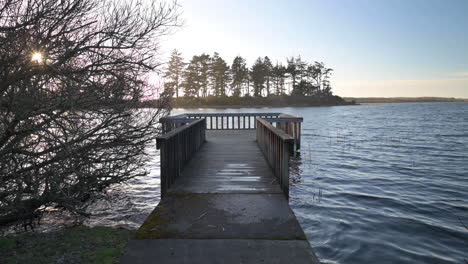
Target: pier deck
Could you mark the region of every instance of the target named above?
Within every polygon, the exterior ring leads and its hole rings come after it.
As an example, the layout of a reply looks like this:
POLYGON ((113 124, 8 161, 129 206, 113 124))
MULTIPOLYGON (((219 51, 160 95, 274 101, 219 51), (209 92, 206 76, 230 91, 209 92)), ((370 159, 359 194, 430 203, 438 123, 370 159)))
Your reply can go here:
POLYGON ((130 264, 145 263, 319 263, 312 250, 300 225, 290 207, 286 196, 256 141, 255 131, 249 130, 206 131, 206 141, 193 156, 155 209, 137 232, 135 239, 130 241, 121 262, 130 264))

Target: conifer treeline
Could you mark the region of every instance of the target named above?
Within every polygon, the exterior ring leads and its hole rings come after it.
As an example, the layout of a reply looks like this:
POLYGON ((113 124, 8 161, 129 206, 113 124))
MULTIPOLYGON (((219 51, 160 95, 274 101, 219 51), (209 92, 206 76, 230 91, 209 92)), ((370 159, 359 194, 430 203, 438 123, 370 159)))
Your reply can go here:
POLYGON ((325 67, 324 63, 319 62, 309 63, 302 60, 300 56, 288 58, 286 65, 276 62, 275 66, 267 56, 263 58, 259 57, 249 69, 247 65, 246 60, 240 56, 235 57, 230 67, 216 52, 211 56, 206 54, 195 55, 188 63, 184 62, 180 52, 174 49, 164 75, 165 81, 165 91, 173 94, 177 97, 184 95, 189 97, 228 96, 251 96, 260 97, 274 95, 295 95, 325 97, 332 95, 330 80, 332 69, 325 67))

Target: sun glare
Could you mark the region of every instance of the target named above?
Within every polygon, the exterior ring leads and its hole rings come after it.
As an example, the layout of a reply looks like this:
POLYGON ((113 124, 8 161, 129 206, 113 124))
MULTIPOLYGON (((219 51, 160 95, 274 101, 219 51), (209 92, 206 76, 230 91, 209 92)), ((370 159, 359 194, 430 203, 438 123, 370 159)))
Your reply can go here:
POLYGON ((39 52, 34 52, 32 56, 32 61, 36 62, 37 63, 41 63, 43 61, 43 57, 41 53, 39 52))

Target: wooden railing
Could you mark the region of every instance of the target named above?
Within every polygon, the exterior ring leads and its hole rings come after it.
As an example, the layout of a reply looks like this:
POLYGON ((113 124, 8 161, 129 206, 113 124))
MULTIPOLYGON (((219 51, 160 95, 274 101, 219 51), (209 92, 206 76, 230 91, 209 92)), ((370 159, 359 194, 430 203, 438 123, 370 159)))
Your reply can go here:
POLYGON ((168 132, 186 124, 195 119, 206 118, 206 130, 253 130, 257 128, 256 118, 261 118, 287 133, 294 138, 294 145, 296 150, 300 148, 301 134, 301 123, 304 119, 301 117, 278 113, 190 113, 163 118, 159 121, 162 125, 163 131, 168 132))
POLYGON ((157 138, 157 149, 160 149, 161 186, 161 199, 166 193, 175 180, 180 174, 188 162, 205 141, 206 137, 205 131, 206 127, 206 121, 203 117, 202 119, 192 120, 188 123, 172 130, 169 132, 157 138))
POLYGON ((279 117, 282 113, 189 113, 165 118, 162 120, 165 124, 168 129, 172 129, 182 123, 183 124, 189 122, 194 119, 206 118, 206 130, 253 130, 256 128, 255 117, 270 118, 275 118, 279 117))
POLYGON ((294 138, 282 130, 275 127, 266 120, 258 117, 256 119, 257 126, 256 133, 257 142, 260 148, 273 171, 276 178, 284 194, 289 198, 289 164, 290 156, 293 155, 294 149, 294 138))
POLYGON ((296 150, 300 149, 301 139, 301 124, 304 118, 286 114, 281 114, 276 120, 266 119, 268 122, 276 124, 276 127, 282 130, 286 133, 294 138, 294 140, 295 150, 296 150))

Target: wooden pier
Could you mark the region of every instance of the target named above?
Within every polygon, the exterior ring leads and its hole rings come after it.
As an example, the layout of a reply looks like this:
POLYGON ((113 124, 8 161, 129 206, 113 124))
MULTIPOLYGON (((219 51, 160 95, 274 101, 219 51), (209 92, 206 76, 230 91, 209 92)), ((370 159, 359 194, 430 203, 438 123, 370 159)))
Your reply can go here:
POLYGON ((166 118, 161 120, 165 133, 156 141, 161 157, 161 201, 137 232, 134 240, 130 241, 120 263, 136 264, 141 263, 319 263, 312 250, 300 225, 288 204, 289 190, 289 159, 300 146, 300 125, 303 118, 277 113, 253 113, 237 114, 188 114, 166 118))

